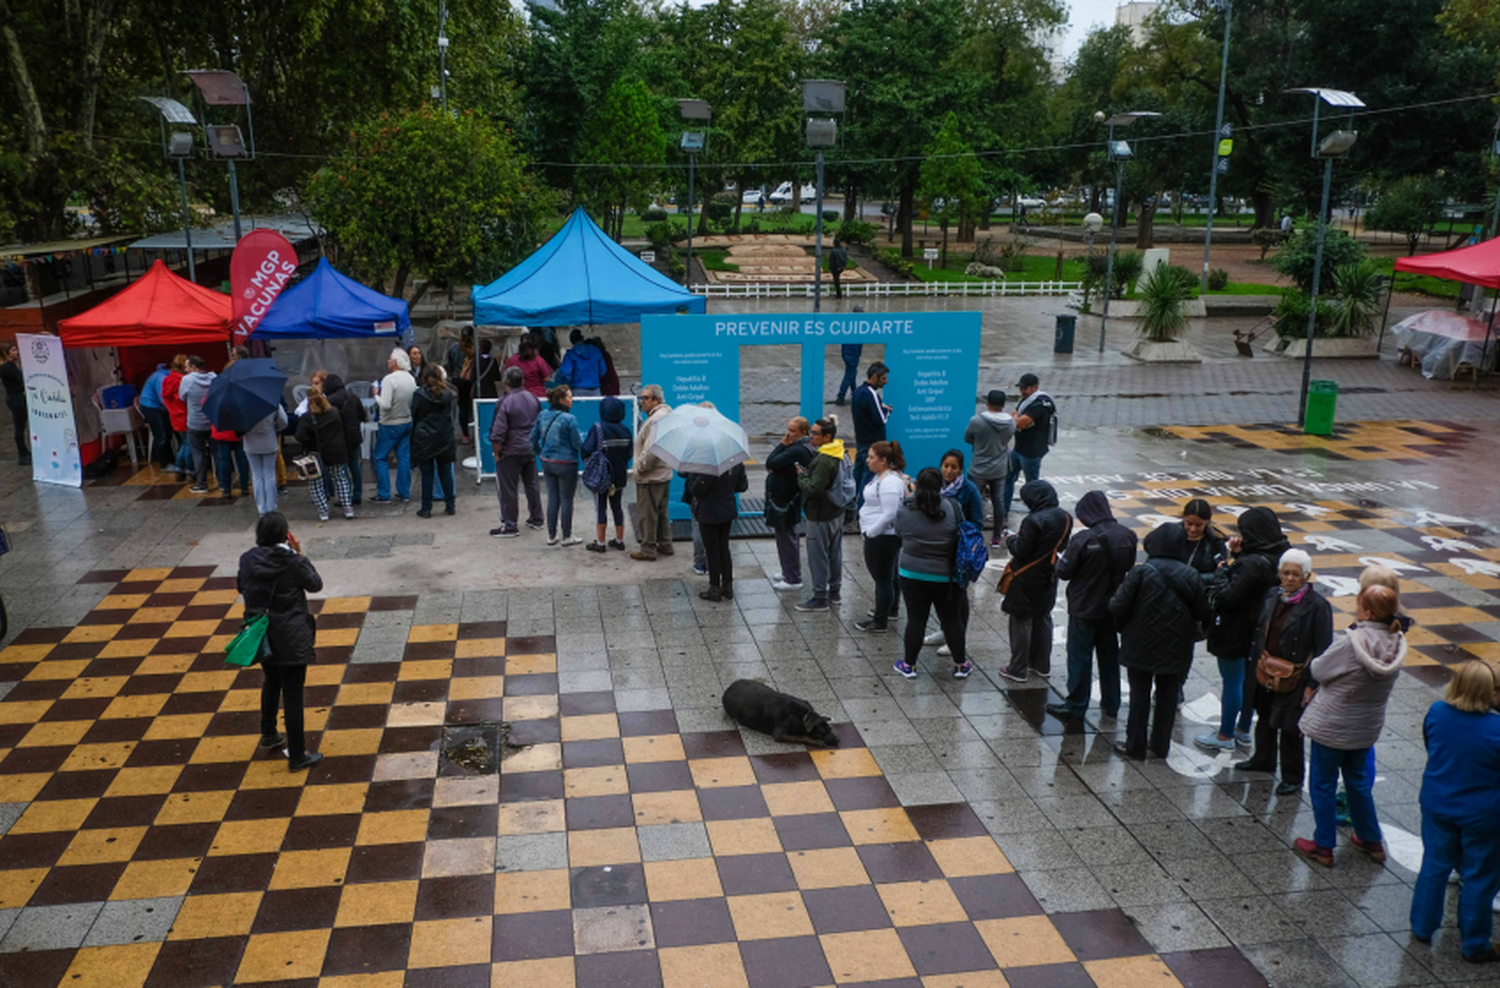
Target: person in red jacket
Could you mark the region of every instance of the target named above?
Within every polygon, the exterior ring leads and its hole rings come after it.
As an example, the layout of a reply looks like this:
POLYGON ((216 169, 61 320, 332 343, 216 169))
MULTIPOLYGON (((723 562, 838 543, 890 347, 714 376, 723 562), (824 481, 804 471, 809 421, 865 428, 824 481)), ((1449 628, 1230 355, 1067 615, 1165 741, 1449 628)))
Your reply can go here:
POLYGON ((177 460, 174 466, 178 475, 192 474, 191 451, 187 441, 187 406, 178 392, 187 367, 187 354, 180 353, 175 355, 169 365, 169 372, 162 382, 162 399, 168 413, 171 427, 177 436, 178 444, 177 460))

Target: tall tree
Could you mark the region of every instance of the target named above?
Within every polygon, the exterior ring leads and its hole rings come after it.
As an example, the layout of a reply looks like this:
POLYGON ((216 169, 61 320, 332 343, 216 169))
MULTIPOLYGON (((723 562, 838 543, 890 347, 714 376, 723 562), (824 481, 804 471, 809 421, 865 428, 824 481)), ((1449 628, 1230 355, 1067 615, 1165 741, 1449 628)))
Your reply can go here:
POLYGON ((660 121, 659 102, 640 81, 618 80, 609 90, 600 108, 587 124, 582 151, 583 161, 597 167, 585 169, 580 177, 580 184, 587 202, 604 216, 604 228, 618 240, 622 234, 624 213, 629 206, 643 211, 661 176, 650 166, 659 166, 665 159, 665 143, 660 121))
POLYGON ((950 110, 941 129, 927 149, 927 158, 921 164, 918 197, 939 222, 942 233, 941 264, 946 267, 949 224, 965 219, 979 203, 983 189, 980 162, 973 154, 973 149, 964 139, 958 115, 950 110))

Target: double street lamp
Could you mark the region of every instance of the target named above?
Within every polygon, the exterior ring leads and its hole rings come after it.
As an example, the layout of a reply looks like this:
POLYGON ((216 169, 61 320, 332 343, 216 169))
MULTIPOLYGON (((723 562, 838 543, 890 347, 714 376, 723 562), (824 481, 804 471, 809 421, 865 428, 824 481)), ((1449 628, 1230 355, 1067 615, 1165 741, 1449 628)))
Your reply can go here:
POLYGON ((1134 124, 1138 119, 1161 116, 1155 111, 1133 111, 1106 117, 1101 110, 1095 114, 1096 122, 1106 124, 1109 128, 1106 148, 1109 155, 1116 163, 1116 176, 1114 190, 1114 200, 1110 212, 1110 231, 1099 348, 1100 353, 1104 353, 1110 300, 1112 293, 1112 275, 1120 213, 1122 212, 1121 188, 1125 161, 1134 153, 1126 140, 1115 141, 1115 127, 1126 128, 1134 124))
POLYGON ((1288 89, 1287 93, 1311 94, 1315 97, 1311 144, 1312 158, 1325 160, 1318 222, 1298 414, 1298 426, 1304 426, 1311 378, 1311 364, 1318 310, 1317 306, 1328 214, 1333 160, 1348 153, 1357 139, 1357 132, 1351 128, 1335 130, 1320 142, 1318 135, 1320 110, 1323 104, 1350 111, 1351 125, 1353 112, 1366 105, 1353 94, 1345 91, 1314 87, 1288 89))
POLYGON ((706 101, 699 99, 677 99, 681 117, 687 121, 701 121, 703 129, 685 131, 682 136, 680 146, 688 154, 687 221, 687 245, 685 287, 691 291, 693 225, 694 221, 694 170, 696 157, 706 146, 708 129, 711 122, 711 107, 706 101))
POLYGON ((191 222, 185 175, 185 160, 194 153, 194 139, 192 131, 174 129, 168 132, 168 125, 197 126, 197 122, 188 108, 179 102, 168 97, 138 97, 143 101, 155 107, 160 114, 162 125, 163 150, 167 157, 176 161, 181 197, 183 230, 188 262, 189 281, 196 281, 195 261, 191 235, 191 222))
POLYGON ((244 106, 249 137, 248 146, 238 126, 234 124, 204 124, 205 140, 211 155, 227 160, 235 242, 241 238, 241 228, 236 163, 237 158, 255 159, 253 116, 248 88, 235 73, 223 70, 190 70, 185 73, 197 88, 205 106, 244 106))
MULTIPOLYGON (((824 167, 824 149, 836 146, 837 128, 835 120, 826 116, 810 116, 806 123, 806 138, 808 146, 816 150, 815 173, 815 240, 814 311, 821 312, 824 167)), ((804 112, 811 114, 828 114, 843 113, 845 106, 845 82, 831 80, 804 80, 802 84, 804 112)))

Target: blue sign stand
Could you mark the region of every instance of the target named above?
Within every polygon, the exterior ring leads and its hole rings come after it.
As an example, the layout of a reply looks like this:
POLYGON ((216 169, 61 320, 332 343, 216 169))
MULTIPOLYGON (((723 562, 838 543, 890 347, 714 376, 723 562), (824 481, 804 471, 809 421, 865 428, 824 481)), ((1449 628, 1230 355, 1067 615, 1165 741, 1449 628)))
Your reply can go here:
MULTIPOLYGON (((812 421, 825 415, 825 347, 836 344, 883 344, 890 377, 882 396, 893 409, 887 424, 887 435, 901 444, 912 476, 923 466, 937 467, 945 450, 963 445, 963 433, 977 402, 981 320, 979 312, 904 312, 900 313, 815 313, 692 315, 643 315, 641 323, 642 383, 661 385, 667 403, 673 407, 709 400, 729 419, 740 420, 740 346, 801 344, 800 412, 812 421)), ((853 447, 852 418, 841 416, 840 438, 853 447)), ((674 480, 673 517, 686 516, 676 492, 681 483, 674 480)), ((859 369, 862 383, 868 361, 859 369)))

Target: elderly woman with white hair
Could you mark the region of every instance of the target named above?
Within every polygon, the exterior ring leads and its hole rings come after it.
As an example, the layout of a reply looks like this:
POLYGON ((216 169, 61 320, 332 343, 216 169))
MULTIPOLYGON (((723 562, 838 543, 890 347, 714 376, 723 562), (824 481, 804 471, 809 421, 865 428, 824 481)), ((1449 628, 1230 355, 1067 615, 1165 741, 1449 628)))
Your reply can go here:
POLYGON ((1327 650, 1333 639, 1332 606, 1314 589, 1311 557, 1301 549, 1289 549, 1280 556, 1278 567, 1279 585, 1268 592, 1252 642, 1251 660, 1255 665, 1256 688, 1246 702, 1252 704, 1259 715, 1256 724, 1252 757, 1235 765, 1236 770, 1276 772, 1279 757, 1281 780, 1275 791, 1277 795, 1293 795, 1301 790, 1305 775, 1304 752, 1299 722, 1303 709, 1317 686, 1309 671, 1310 661, 1327 650))
POLYGON ((393 452, 397 462, 396 497, 409 502, 411 493, 411 468, 410 445, 412 427, 411 401, 416 390, 416 383, 410 372, 411 366, 409 354, 398 346, 388 357, 388 374, 377 384, 378 430, 373 459, 378 494, 372 499, 378 503, 390 503, 392 494, 388 459, 393 452))

